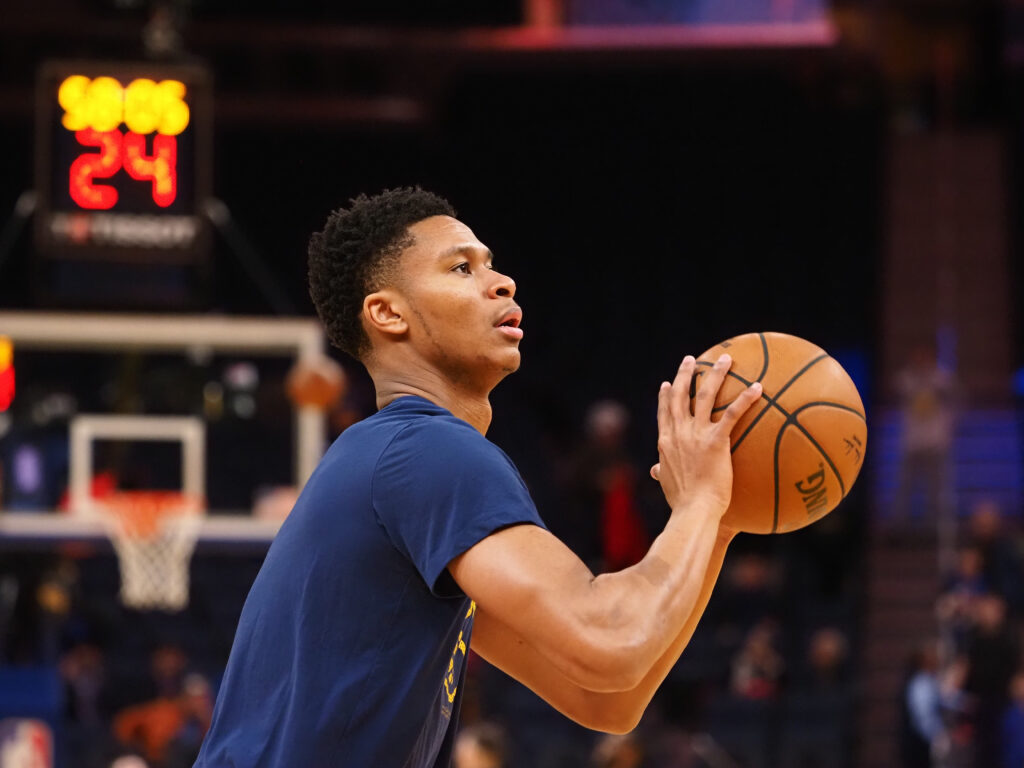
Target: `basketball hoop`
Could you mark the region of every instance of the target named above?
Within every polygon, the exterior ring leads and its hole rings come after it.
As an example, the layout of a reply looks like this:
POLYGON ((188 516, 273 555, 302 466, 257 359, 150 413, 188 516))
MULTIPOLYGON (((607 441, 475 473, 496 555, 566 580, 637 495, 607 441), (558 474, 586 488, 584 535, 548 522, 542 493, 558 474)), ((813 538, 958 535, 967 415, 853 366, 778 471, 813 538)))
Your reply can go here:
POLYGON ((101 518, 118 556, 121 576, 121 601, 125 606, 138 609, 157 609, 178 612, 187 606, 189 594, 189 564, 199 533, 202 505, 197 498, 176 492, 158 491, 131 491, 93 500, 91 505, 101 518))

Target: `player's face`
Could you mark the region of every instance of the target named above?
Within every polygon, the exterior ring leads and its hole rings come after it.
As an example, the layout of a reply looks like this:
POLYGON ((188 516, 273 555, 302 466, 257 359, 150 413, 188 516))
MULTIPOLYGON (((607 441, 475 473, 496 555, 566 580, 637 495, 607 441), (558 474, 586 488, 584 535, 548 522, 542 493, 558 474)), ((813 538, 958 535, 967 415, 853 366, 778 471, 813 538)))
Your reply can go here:
POLYGON ((522 314, 514 299, 516 286, 513 280, 494 269, 491 253, 465 224, 449 216, 434 216, 416 223, 408 229, 415 241, 403 254, 400 267, 400 290, 407 300, 412 314, 408 317, 410 338, 423 356, 447 376, 457 381, 465 379, 467 383, 485 383, 482 379, 497 381, 518 368, 520 363, 519 343, 524 334, 520 326, 522 314))

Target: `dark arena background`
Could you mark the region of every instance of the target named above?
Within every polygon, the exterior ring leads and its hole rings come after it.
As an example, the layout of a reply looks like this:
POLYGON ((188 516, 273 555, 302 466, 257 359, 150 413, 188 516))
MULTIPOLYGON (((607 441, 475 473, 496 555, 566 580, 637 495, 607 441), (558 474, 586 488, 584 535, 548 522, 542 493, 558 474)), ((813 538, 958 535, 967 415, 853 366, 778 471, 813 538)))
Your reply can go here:
POLYGON ((855 381, 867 410, 869 445, 859 483, 828 518, 790 535, 737 537, 699 630, 633 733, 613 737, 581 729, 474 655, 470 661, 454 768, 844 768, 1024 766, 1024 550, 1022 546, 1024 351, 1020 336, 1024 7, 1014 0, 643 0, 531 0, 345 3, 202 0, 4 0, 0 23, 0 768, 184 768, 194 763, 244 600, 274 534, 326 442, 375 410, 373 387, 359 364, 327 346, 307 293, 306 244, 330 212, 360 193, 417 184, 446 196, 515 281, 523 315, 522 368, 496 389, 490 437, 516 462, 548 526, 597 573, 633 564, 667 520, 668 509, 647 468, 657 460, 656 391, 683 358, 743 332, 779 331, 807 338, 833 354, 855 381), (205 499, 177 555, 179 572, 157 571, 140 602, 122 588, 124 560, 170 560, 112 522, 121 506, 145 529, 146 514, 167 513, 179 490, 205 499), (345 370, 344 394, 324 408, 298 404, 286 385, 294 365, 326 353, 345 370))

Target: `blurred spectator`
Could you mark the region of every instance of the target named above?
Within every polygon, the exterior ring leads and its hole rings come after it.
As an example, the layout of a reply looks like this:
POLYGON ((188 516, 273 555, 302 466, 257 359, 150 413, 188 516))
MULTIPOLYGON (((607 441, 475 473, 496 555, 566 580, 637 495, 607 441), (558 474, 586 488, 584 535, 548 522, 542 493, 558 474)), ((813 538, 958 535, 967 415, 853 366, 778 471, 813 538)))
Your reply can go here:
POLYGON ((944 683, 940 679, 937 641, 929 640, 913 653, 910 660, 908 678, 903 691, 902 710, 903 714, 900 738, 901 755, 903 768, 929 768, 940 763, 941 758, 950 751, 950 736, 944 717, 947 711, 957 708, 962 702, 957 679, 951 678, 944 683))
POLYGON ((852 695, 847 680, 848 642, 846 636, 836 628, 822 627, 812 634, 807 645, 805 658, 782 704, 782 726, 778 735, 780 746, 780 765, 790 768, 835 768, 849 765, 849 743, 852 695))
POLYGON ((758 700, 773 699, 778 695, 785 666, 781 655, 775 647, 777 632, 777 628, 772 620, 764 620, 750 630, 744 643, 732 661, 731 690, 736 696, 749 700, 758 700))
POLYGON ((592 754, 590 765, 594 768, 642 768, 645 764, 645 750, 635 733, 620 735, 606 734, 599 739, 592 754))
POLYGON ((85 768, 100 765, 110 745, 109 730, 109 704, 107 694, 107 675, 103 653, 97 646, 83 643, 73 647, 61 658, 59 667, 64 686, 64 698, 66 706, 64 730, 69 752, 76 756, 76 765, 85 768))
POLYGON ((627 409, 618 402, 607 400, 594 403, 587 412, 585 441, 574 458, 570 482, 570 516, 576 530, 571 533, 568 542, 582 559, 598 570, 615 571, 636 563, 646 554, 650 541, 637 493, 636 483, 639 474, 626 449, 625 440, 630 419, 627 409))
POLYGON ((57 663, 62 634, 72 607, 79 580, 78 568, 72 560, 61 557, 53 569, 47 572, 40 581, 35 594, 38 609, 39 625, 38 649, 40 660, 46 663, 57 663))
POLYGON ((168 747, 165 762, 166 768, 191 768, 197 758, 203 741, 212 719, 213 705, 213 695, 209 682, 200 674, 190 674, 184 679, 180 699, 182 721, 168 747))
POLYGON ((777 564, 760 554, 751 552, 743 553, 738 552, 727 560, 721 585, 715 590, 715 617, 718 622, 718 640, 726 648, 735 648, 744 641, 751 629, 767 617, 774 617, 781 613, 781 605, 778 597, 780 576, 777 564))
POLYGON ((174 698, 181 692, 181 688, 188 665, 188 659, 184 651, 178 646, 171 644, 167 644, 156 647, 150 657, 150 671, 154 687, 153 696, 157 698, 174 698))
POLYGON ((982 565, 982 575, 986 584, 990 590, 1003 597, 1016 610, 1022 609, 1022 567, 1012 537, 1008 535, 1003 516, 997 504, 990 500, 981 500, 972 508, 969 521, 968 532, 970 543, 981 551, 982 565))
POLYGON ((976 627, 969 640, 967 653, 968 671, 965 689, 973 698, 973 716, 976 766, 997 766, 1000 759, 1000 723, 1008 703, 1009 683, 1019 664, 1018 645, 1014 633, 1006 619, 1006 603, 1000 596, 989 594, 979 598, 976 613, 976 627))
POLYGON ((824 627, 814 632, 808 643, 807 660, 804 683, 809 690, 824 692, 842 688, 846 680, 846 666, 848 654, 848 642, 846 637, 840 630, 830 627, 824 627))
POLYGON ((198 754, 198 749, 208 728, 212 711, 212 698, 209 685, 200 675, 192 674, 185 678, 179 694, 171 696, 162 695, 155 699, 123 710, 115 716, 113 727, 114 733, 120 743, 127 748, 137 749, 152 765, 167 768, 188 768, 198 754))
POLYGON ((1022 768, 1024 764, 1024 670, 1018 670, 1012 679, 1010 684, 1011 700, 1003 716, 1001 724, 1002 730, 1002 768, 1022 768))
POLYGON ((123 755, 111 761, 109 768, 150 768, 144 759, 136 755, 123 755))
POLYGON ((645 746, 645 765, 657 766, 657 768, 699 768, 706 765, 713 765, 716 756, 721 764, 721 748, 706 734, 670 723, 661 723, 657 729, 643 728, 649 736, 645 746), (707 755, 709 759, 704 759, 701 754, 707 755))
POLYGON ((988 586, 983 574, 984 562, 981 549, 973 544, 959 548, 956 569, 947 581, 944 591, 936 603, 936 612, 939 620, 951 631, 956 653, 964 652, 970 631, 973 626, 977 601, 988 591, 988 586))
POLYGON ((911 351, 909 365, 897 374, 896 386, 903 413, 903 435, 901 473, 894 507, 895 523, 907 523, 913 516, 925 521, 935 520, 943 498, 953 432, 955 383, 952 373, 938 365, 934 344, 920 344, 911 351), (924 496, 924 507, 918 507, 916 515, 912 504, 918 493, 924 496))
POLYGON ((494 723, 482 722, 461 729, 456 739, 453 755, 453 768, 504 768, 507 764, 507 740, 503 729, 494 723))

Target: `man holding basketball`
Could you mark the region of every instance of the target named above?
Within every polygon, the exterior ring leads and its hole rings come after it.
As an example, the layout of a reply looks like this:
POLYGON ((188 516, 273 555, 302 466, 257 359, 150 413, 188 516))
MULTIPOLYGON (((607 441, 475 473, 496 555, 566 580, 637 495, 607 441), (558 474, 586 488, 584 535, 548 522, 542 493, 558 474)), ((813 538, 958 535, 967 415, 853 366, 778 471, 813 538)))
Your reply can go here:
POLYGON ((711 422, 712 404, 731 361, 724 355, 707 374, 707 384, 690 400, 695 361, 685 357, 672 383, 663 383, 658 394, 659 462, 652 470, 673 512, 641 563, 616 573, 594 576, 574 554, 546 530, 512 461, 484 437, 491 420, 490 391, 520 364, 521 312, 514 300, 515 282, 494 269, 491 254, 444 200, 418 189, 399 189, 353 200, 350 209, 335 211, 310 243, 310 292, 332 341, 364 362, 376 386, 379 413, 346 430, 328 451, 276 538, 246 602, 206 742, 196 765, 202 768, 359 766, 428 768, 449 765, 468 648, 519 680, 567 716, 592 729, 623 733, 634 728, 656 689, 685 648, 709 598, 733 533, 719 524, 731 497, 730 430, 761 392, 758 383, 743 391, 717 422, 711 422))

